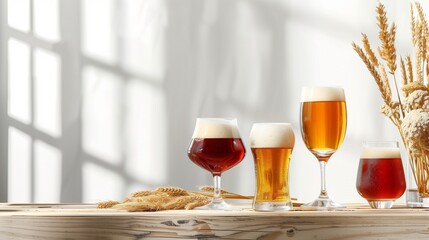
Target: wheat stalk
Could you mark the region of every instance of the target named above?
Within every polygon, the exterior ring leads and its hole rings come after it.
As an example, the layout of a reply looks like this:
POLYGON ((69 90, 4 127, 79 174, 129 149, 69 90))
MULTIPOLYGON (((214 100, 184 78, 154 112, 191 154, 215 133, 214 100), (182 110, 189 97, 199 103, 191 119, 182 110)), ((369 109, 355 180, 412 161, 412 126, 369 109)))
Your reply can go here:
POLYGON ((186 205, 185 208, 187 210, 191 210, 197 207, 203 206, 209 203, 211 201, 208 199, 204 200, 195 202, 192 202, 186 205))
POLYGON ((362 40, 364 48, 372 65, 375 65, 373 66, 378 67, 379 65, 379 63, 376 56, 371 47, 367 36, 366 34, 362 33, 362 40))
POLYGON ((144 190, 146 191, 141 191, 135 192, 130 195, 132 198, 139 197, 148 196, 156 194, 157 193, 155 193, 152 191, 144 190))
POLYGON ((411 58, 410 56, 407 56, 406 60, 407 62, 407 69, 408 75, 407 80, 408 78, 408 83, 410 83, 414 81, 413 78, 413 70, 411 58))
POLYGON ((402 57, 400 60, 402 81, 402 85, 406 85, 408 82, 406 69, 404 60, 403 59, 402 57))
MULTIPOLYGON (((410 160, 410 164, 421 196, 429 196, 429 149, 425 148, 427 139, 415 139, 406 135, 404 131, 413 131, 417 128, 420 129, 424 121, 416 121, 422 119, 410 119, 405 116, 410 112, 404 112, 395 75, 396 67, 396 50, 395 46, 396 30, 396 26, 393 22, 389 28, 384 4, 379 3, 376 9, 377 15, 377 24, 379 28, 379 32, 378 36, 381 41, 381 46, 377 48, 379 55, 383 61, 378 61, 378 67, 371 54, 368 39, 366 35, 362 34, 364 51, 354 43, 352 44, 354 49, 367 67, 378 86, 383 99, 386 104, 382 106, 381 110, 395 125, 398 129, 402 140, 407 149, 410 160), (387 68, 392 76, 398 99, 398 102, 392 101, 388 82, 389 78, 386 72, 387 68), (401 113, 398 112, 398 106, 401 113)), ((416 1, 410 8, 411 21, 412 45, 414 46, 415 56, 414 67, 410 55, 405 58, 400 58, 400 63, 402 82, 402 90, 403 94, 406 98, 406 102, 409 110, 411 104, 419 104, 417 108, 427 113, 427 109, 423 107, 427 103, 427 99, 419 99, 423 94, 427 94, 429 90, 429 27, 422 6, 416 1), (413 94, 417 90, 422 91, 413 94)))
POLYGON ((194 196, 184 196, 178 197, 168 203, 167 202, 164 206, 165 209, 174 210, 182 209, 186 209, 186 206, 194 203, 197 205, 202 204, 202 203, 207 201, 208 199, 204 197, 196 195, 192 195, 194 196))
POLYGON ((354 49, 358 54, 367 67, 369 71, 375 80, 376 83, 382 95, 382 97, 386 105, 391 106, 392 106, 393 102, 392 104, 391 94, 388 93, 391 93, 389 85, 385 86, 383 81, 379 73, 375 67, 364 52, 361 47, 360 47, 355 43, 353 41, 352 45, 354 49))
POLYGON ((414 15, 414 12, 412 3, 410 3, 411 7, 410 6, 411 23, 412 42, 413 46, 415 46, 417 42, 417 38, 416 23, 414 15))
POLYGON ((386 14, 385 8, 383 4, 379 3, 379 4, 376 10, 379 29, 379 38, 382 44, 381 48, 377 48, 382 59, 386 61, 391 74, 394 74, 396 67, 396 50, 394 44, 395 39, 396 27, 393 23, 389 31, 388 20, 386 14))
MULTIPOLYGON (((383 95, 390 96, 392 96, 392 94, 390 86, 389 81, 384 65, 380 65, 379 68, 380 68, 381 78, 380 82, 382 90, 381 88, 381 90, 383 93, 383 95)), ((390 98, 390 102, 392 101, 390 98)))
MULTIPOLYGON (((400 61, 401 65, 402 81, 402 85, 404 85, 408 84, 408 81, 406 68, 405 63, 402 57, 400 61)), ((403 93, 405 97, 409 95, 407 93, 403 93)))
POLYGON ((106 202, 101 202, 97 204, 97 208, 111 208, 116 205, 120 203, 117 201, 104 201, 106 202))
POLYGON ((160 192, 169 194, 171 196, 184 196, 188 195, 188 192, 185 190, 181 188, 175 187, 160 187, 156 189, 155 188, 155 192, 160 192))
POLYGON ((143 203, 145 202, 126 202, 128 203, 123 203, 113 206, 114 209, 123 210, 125 210, 129 212, 151 211, 156 211, 165 210, 162 205, 143 203))
MULTIPOLYGON (((244 199, 253 199, 253 196, 246 196, 230 192, 229 192, 225 190, 220 190, 224 198, 244 199)), ((214 187, 210 186, 202 186, 199 188, 201 191, 210 192, 214 192, 214 187)))
POLYGON ((417 79, 416 80, 422 84, 423 84, 423 70, 422 72, 423 66, 423 45, 421 36, 422 34, 422 28, 421 24, 417 24, 416 30, 417 34, 417 40, 416 47, 417 45, 416 52, 416 75, 417 79))
POLYGON ((422 7, 420 3, 419 2, 415 2, 415 4, 419 17, 420 21, 422 26, 423 32, 427 33, 428 31, 428 24, 425 18, 425 15, 422 7))

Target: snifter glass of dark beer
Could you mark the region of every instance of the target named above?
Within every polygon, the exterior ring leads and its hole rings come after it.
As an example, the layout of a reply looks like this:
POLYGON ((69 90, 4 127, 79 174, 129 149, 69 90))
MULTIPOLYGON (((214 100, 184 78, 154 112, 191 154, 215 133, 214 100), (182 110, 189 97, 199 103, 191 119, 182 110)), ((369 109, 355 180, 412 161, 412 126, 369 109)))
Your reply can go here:
POLYGON ((342 143, 345 135, 347 119, 346 105, 344 91, 342 88, 325 87, 311 87, 302 89, 301 110, 301 131, 303 139, 307 147, 319 161, 321 174, 321 190, 318 198, 312 202, 302 205, 301 208, 310 209, 328 209, 345 207, 343 205, 331 200, 328 195, 325 178, 325 173, 326 165, 331 157, 337 150, 342 143))
POLYGON ((372 208, 391 208, 395 200, 402 196, 406 188, 406 183, 404 173, 398 142, 365 142, 363 146, 358 171, 356 184, 357 190, 362 197, 366 199, 372 208))
POLYGON ((234 210, 235 208, 225 202, 222 197, 221 190, 221 174, 241 162, 245 155, 245 149, 238 130, 236 119, 212 118, 197 118, 196 125, 188 150, 188 156, 192 162, 204 169, 212 173, 214 180, 214 196, 211 203, 197 209, 218 210, 234 210))
POLYGON ((289 163, 295 141, 294 133, 291 125, 287 123, 254 123, 250 135, 251 150, 254 158, 256 181, 256 191, 253 203, 253 209, 257 211, 275 211, 288 210, 292 209, 292 205, 289 193, 289 163))

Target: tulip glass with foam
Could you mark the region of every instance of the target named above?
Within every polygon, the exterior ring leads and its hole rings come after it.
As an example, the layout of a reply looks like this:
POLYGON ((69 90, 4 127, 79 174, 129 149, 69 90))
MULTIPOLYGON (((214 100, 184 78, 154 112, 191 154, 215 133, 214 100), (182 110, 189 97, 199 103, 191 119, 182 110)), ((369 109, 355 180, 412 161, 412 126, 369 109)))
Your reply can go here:
POLYGON ((195 129, 188 150, 188 156, 192 162, 211 173, 214 180, 214 196, 211 203, 197 209, 222 210, 236 210, 232 206, 228 204, 223 200, 221 192, 221 174, 241 162, 245 155, 245 149, 238 130, 236 119, 214 118, 198 118, 196 122, 195 129))

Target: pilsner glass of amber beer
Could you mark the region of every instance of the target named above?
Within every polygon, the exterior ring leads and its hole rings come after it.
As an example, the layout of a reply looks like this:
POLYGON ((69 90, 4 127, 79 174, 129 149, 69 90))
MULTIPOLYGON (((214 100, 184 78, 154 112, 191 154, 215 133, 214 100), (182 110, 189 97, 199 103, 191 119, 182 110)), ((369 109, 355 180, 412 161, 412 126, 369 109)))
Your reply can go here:
POLYGON ((319 161, 321 174, 321 190, 318 198, 312 202, 303 205, 302 208, 313 209, 327 209, 344 207, 343 205, 333 201, 329 197, 326 187, 325 174, 326 165, 331 157, 336 151, 342 143, 345 135, 347 118, 346 105, 343 88, 323 87, 310 87, 302 89, 301 110, 301 131, 303 139, 307 147, 319 161))
POLYGON ((253 203, 253 209, 257 211, 269 211, 290 210, 292 205, 289 193, 289 183, 288 178, 290 157, 294 146, 295 140, 294 133, 291 125, 287 123, 254 123, 250 135, 251 150, 254 158, 256 181, 256 191, 253 203))
POLYGON ((221 174, 241 162, 245 155, 245 149, 238 130, 236 119, 212 118, 197 118, 196 125, 188 150, 188 156, 192 162, 204 169, 212 173, 214 180, 214 196, 211 203, 197 209, 218 210, 232 210, 236 209, 232 207, 223 200, 221 193, 221 174))
POLYGON ((362 197, 366 199, 372 208, 391 208, 395 200, 402 196, 406 188, 406 183, 404 173, 398 142, 365 142, 363 146, 358 171, 356 184, 357 190, 362 197))

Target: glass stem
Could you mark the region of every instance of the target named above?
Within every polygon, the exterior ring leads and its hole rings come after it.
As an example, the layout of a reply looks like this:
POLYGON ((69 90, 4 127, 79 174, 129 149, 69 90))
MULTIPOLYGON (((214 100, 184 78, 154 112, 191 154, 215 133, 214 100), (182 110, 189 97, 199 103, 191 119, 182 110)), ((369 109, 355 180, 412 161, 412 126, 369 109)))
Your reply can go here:
POLYGON ((321 180, 321 189, 320 193, 319 198, 328 198, 328 194, 326 189, 326 185, 325 172, 327 162, 323 161, 319 161, 320 166, 321 180))
POLYGON ((219 175, 215 175, 214 177, 213 175, 214 183, 214 194, 212 202, 214 203, 218 203, 223 202, 222 196, 221 193, 221 176, 219 175))

